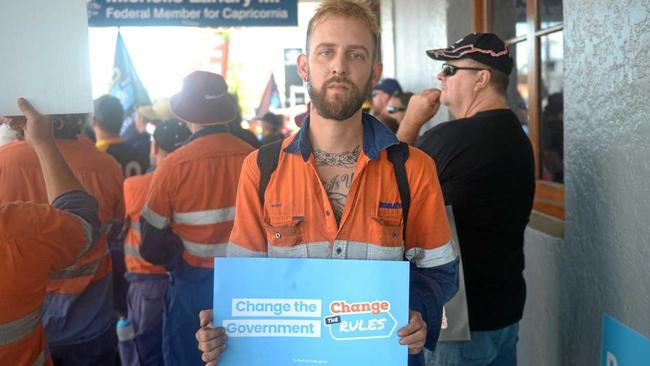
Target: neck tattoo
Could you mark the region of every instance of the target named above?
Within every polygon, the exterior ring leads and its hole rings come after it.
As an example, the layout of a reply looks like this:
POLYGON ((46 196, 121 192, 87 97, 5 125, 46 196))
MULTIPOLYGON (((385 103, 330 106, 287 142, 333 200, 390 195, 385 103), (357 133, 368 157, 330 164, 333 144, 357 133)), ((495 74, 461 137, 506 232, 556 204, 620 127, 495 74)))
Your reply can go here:
POLYGON ((323 151, 318 149, 314 149, 314 156, 317 166, 322 167, 330 166, 333 167, 345 167, 347 168, 355 166, 358 160, 361 150, 359 145, 351 151, 348 151, 340 153, 331 153, 323 151))

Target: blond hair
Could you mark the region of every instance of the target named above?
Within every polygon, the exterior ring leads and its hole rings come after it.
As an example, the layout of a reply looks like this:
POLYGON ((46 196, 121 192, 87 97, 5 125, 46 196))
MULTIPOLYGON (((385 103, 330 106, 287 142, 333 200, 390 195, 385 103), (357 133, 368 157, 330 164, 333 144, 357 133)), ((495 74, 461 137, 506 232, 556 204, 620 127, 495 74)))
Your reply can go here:
POLYGON ((317 26, 332 16, 340 16, 347 17, 363 21, 368 27, 372 35, 374 48, 375 51, 372 56, 374 60, 379 60, 379 43, 380 29, 377 16, 370 6, 369 1, 365 0, 324 0, 317 9, 314 15, 309 21, 306 40, 306 47, 305 52, 309 54, 310 41, 312 33, 317 26))

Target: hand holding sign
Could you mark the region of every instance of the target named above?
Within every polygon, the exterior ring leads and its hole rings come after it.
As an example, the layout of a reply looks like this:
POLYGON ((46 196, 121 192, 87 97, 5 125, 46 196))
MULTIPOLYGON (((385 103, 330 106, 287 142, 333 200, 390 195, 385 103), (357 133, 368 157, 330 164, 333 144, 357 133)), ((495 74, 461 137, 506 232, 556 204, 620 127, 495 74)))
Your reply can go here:
POLYGON ((199 313, 200 324, 200 328, 196 333, 196 338, 198 342, 198 348, 202 353, 202 359, 206 364, 206 366, 214 366, 218 364, 221 354, 225 351, 227 336, 223 327, 213 328, 213 310, 204 310, 199 313))
POLYGON ((427 326, 419 312, 410 309, 409 314, 409 324, 398 331, 398 336, 402 337, 399 344, 408 345, 409 354, 417 354, 421 352, 426 342, 427 326))

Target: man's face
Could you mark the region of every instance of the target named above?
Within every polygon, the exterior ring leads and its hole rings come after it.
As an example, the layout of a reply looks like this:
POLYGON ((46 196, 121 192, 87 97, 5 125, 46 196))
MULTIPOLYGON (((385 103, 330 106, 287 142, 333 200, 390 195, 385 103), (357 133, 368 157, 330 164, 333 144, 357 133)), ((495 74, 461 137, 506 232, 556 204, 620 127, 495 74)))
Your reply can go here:
POLYGON ((359 20, 348 17, 332 16, 316 26, 311 35, 309 56, 301 55, 298 60, 300 76, 308 82, 308 89, 311 100, 318 114, 325 118, 342 121, 349 118, 361 109, 363 103, 378 80, 381 73, 381 64, 375 62, 373 56, 375 49, 372 35, 366 24, 359 20))
POLYGON ((389 94, 383 91, 379 90, 374 90, 372 96, 372 105, 371 109, 373 114, 376 115, 386 113, 386 107, 390 98, 389 94))
MULTIPOLYGON (((476 92, 474 88, 478 79, 477 70, 457 70, 454 75, 448 76, 441 72, 437 75, 437 79, 441 82, 441 95, 440 100, 441 104, 447 106, 455 116, 460 117, 456 114, 467 104, 470 103, 476 92)), ((461 67, 477 67, 476 63, 466 59, 447 61, 445 63, 461 67)))
POLYGON ((398 123, 400 123, 404 116, 406 108, 406 106, 402 105, 401 100, 396 97, 390 97, 386 110, 389 115, 397 120, 398 123))

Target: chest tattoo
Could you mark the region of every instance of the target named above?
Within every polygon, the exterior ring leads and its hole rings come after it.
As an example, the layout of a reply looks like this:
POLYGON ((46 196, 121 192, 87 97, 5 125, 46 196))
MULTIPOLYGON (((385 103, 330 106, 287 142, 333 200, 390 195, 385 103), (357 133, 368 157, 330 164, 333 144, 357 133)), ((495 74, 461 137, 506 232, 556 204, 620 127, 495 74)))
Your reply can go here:
POLYGON ((339 224, 344 211, 345 203, 354 177, 354 173, 360 152, 360 146, 357 147, 351 151, 340 153, 330 153, 319 150, 314 150, 314 155, 320 178, 329 200, 335 217, 339 224))

